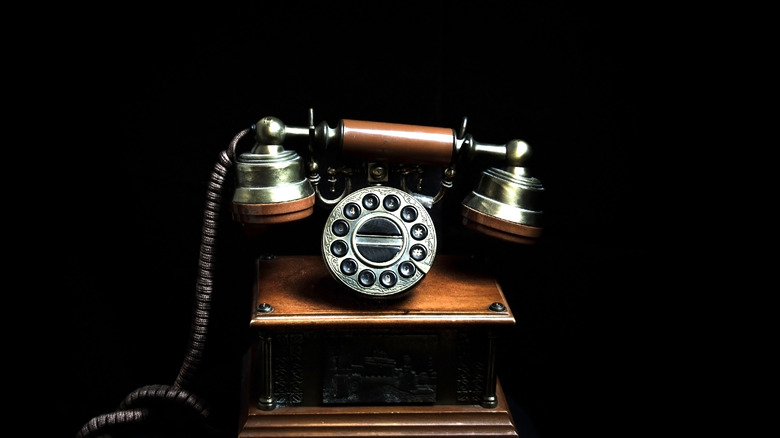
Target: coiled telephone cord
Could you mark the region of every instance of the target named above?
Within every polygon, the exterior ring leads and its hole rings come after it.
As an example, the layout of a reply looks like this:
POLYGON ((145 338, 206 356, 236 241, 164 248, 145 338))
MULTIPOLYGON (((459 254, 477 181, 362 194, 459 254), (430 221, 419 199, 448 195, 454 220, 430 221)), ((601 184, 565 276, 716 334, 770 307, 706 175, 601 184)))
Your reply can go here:
POLYGON ((167 412, 171 409, 184 410, 202 421, 207 429, 210 412, 207 403, 195 393, 200 366, 206 349, 215 269, 214 259, 218 224, 222 202, 222 193, 227 174, 235 159, 235 152, 238 141, 252 130, 246 129, 238 133, 233 139, 226 150, 221 151, 208 181, 199 255, 195 302, 188 345, 184 360, 173 385, 150 385, 139 388, 129 394, 120 404, 116 411, 97 416, 88 421, 77 434, 75 438, 110 438, 111 434, 133 430, 160 418, 159 412, 167 412))

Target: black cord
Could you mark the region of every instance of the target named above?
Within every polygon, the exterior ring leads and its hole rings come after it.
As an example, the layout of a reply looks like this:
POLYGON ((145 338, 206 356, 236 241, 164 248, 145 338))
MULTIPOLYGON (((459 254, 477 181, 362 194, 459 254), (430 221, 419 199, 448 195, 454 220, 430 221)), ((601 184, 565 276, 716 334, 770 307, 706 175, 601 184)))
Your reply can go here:
POLYGON ((134 431, 151 424, 157 424, 177 412, 187 418, 192 417, 202 424, 200 430, 208 436, 213 432, 209 425, 209 410, 206 401, 195 394, 199 384, 200 368, 206 349, 208 334, 215 270, 215 261, 218 221, 222 204, 222 193, 228 171, 232 168, 237 142, 251 130, 246 128, 234 137, 227 150, 220 152, 219 158, 215 164, 208 182, 204 212, 196 289, 196 296, 187 351, 174 385, 149 385, 135 390, 124 399, 116 411, 97 416, 88 421, 77 434, 75 438, 106 438, 115 433, 124 433, 134 431))

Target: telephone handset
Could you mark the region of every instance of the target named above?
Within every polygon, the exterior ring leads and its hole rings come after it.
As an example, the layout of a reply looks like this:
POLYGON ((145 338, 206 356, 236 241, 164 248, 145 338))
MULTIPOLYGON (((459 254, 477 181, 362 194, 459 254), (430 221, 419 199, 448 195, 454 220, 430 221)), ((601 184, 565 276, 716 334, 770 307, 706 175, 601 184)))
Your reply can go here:
POLYGON ((454 182, 458 165, 462 163, 485 162, 496 165, 483 171, 476 188, 462 201, 461 220, 467 228, 506 241, 524 244, 534 243, 541 233, 541 196, 544 189, 539 180, 530 175, 526 167, 532 151, 524 141, 512 140, 502 145, 477 142, 465 132, 466 118, 457 134, 454 129, 342 119, 334 129, 323 122, 315 126, 313 113, 310 109, 308 127, 287 126, 276 117, 264 117, 253 127, 255 143, 250 151, 236 156, 236 185, 231 204, 232 216, 252 235, 276 224, 299 220, 311 216, 316 205, 332 209, 323 227, 320 251, 331 276, 350 289, 366 296, 377 298, 397 296, 419 284, 433 265, 437 249, 437 234, 428 209, 441 200, 454 182), (428 166, 443 169, 438 192, 433 196, 421 194, 419 185, 412 187, 408 180, 420 176, 428 166), (344 190, 332 199, 321 192, 320 160, 334 161, 346 159, 352 164, 326 168, 331 193, 341 177, 344 190), (366 178, 360 189, 354 177, 366 178))

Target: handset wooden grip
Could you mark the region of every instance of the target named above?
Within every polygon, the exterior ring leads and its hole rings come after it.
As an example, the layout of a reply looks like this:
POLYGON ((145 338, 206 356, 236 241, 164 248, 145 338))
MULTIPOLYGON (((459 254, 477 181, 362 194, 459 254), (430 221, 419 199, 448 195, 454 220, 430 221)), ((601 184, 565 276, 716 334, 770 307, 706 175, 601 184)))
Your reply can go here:
POLYGON ((455 134, 453 129, 412 125, 343 119, 340 124, 341 144, 341 151, 343 155, 373 161, 409 162, 432 165, 447 166, 451 163, 455 146, 455 134))

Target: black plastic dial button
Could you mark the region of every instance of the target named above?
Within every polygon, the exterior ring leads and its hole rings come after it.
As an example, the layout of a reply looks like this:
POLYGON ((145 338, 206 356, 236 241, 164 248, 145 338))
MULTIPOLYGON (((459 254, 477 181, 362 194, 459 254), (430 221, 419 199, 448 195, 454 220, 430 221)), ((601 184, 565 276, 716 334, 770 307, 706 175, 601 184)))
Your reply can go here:
POLYGON ((428 229, 422 224, 419 223, 412 226, 410 232, 412 238, 419 241, 426 238, 428 234, 428 229))
POLYGON ((427 253, 426 249, 423 245, 417 244, 411 247, 409 254, 411 258, 417 261, 421 261, 426 257, 427 253))
POLYGON ((409 206, 405 206, 401 211, 401 216, 404 221, 408 222, 412 222, 416 220, 418 216, 418 213, 415 207, 409 206))
POLYGON ((332 232, 337 236, 342 237, 346 235, 349 231, 349 225, 346 221, 339 219, 334 222, 332 226, 332 232))
POLYGON ((398 269, 399 273, 402 277, 407 278, 411 277, 416 273, 416 268, 414 264, 408 261, 405 261, 400 264, 398 269))
POLYGON ((340 265, 340 269, 342 273, 349 276, 353 275, 357 271, 358 265, 356 260, 349 258, 342 261, 340 265))
POLYGON ((360 284, 366 287, 372 286, 376 281, 376 274, 372 270, 368 269, 363 269, 358 275, 358 280, 360 284))
POLYGON ((343 210, 344 216, 350 219, 356 219, 361 213, 361 207, 356 203, 352 202, 345 205, 343 210))
POLYGON ((362 203, 364 208, 368 210, 372 210, 376 209, 379 205, 379 200, 378 196, 372 193, 369 193, 363 197, 362 203))
POLYGON ((383 203, 384 208, 389 211, 394 211, 398 209, 400 205, 400 200, 398 196, 394 195, 389 195, 384 198, 383 203))
POLYGON ((330 250, 333 255, 337 257, 342 257, 348 253, 348 247, 345 241, 339 240, 335 240, 331 245, 330 250))
POLYGON ((380 284, 387 288, 393 287, 397 282, 397 277, 394 272, 389 270, 384 270, 380 275, 380 284))

